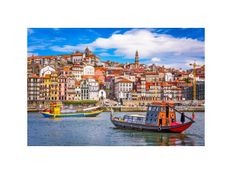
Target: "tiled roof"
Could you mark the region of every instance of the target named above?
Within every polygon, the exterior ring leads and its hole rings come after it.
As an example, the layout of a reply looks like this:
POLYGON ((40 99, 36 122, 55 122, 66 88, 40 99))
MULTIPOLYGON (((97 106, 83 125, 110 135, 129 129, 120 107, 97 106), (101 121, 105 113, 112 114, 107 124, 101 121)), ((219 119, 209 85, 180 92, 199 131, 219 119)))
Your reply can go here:
POLYGON ((39 78, 41 77, 35 74, 31 74, 27 77, 30 78, 39 78))
POLYGON ((79 53, 75 53, 71 55, 73 56, 83 56, 83 53, 77 52, 79 53))
POLYGON ((116 82, 117 83, 131 83, 133 82, 127 79, 122 79, 116 82))
POLYGON ((154 72, 146 72, 145 75, 160 75, 158 73, 154 72))

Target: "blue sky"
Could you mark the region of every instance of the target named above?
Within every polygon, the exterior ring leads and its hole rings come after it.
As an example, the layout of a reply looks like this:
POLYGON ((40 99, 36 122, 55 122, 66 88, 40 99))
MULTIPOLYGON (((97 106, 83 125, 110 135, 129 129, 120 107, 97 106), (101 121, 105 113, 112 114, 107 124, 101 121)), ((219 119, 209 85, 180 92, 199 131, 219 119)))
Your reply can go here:
POLYGON ((134 62, 134 55, 136 50, 139 50, 140 61, 141 63, 150 64, 164 65, 167 67, 173 67, 187 69, 190 62, 195 61, 200 64, 204 64, 204 28, 28 28, 28 56, 33 55, 55 55, 68 54, 78 50, 82 52, 87 46, 104 61, 109 60, 116 61, 124 63, 129 62, 129 63, 134 62))

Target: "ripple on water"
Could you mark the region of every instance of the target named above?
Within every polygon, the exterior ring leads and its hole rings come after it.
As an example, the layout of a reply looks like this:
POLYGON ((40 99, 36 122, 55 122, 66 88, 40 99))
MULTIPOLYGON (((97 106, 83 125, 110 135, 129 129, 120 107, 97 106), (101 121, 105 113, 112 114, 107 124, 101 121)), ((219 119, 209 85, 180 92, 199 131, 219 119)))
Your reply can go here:
MULTIPOLYGON (((38 113, 28 113, 28 145, 45 146, 50 146, 48 145, 57 146, 118 146, 204 146, 204 113, 196 113, 196 122, 185 132, 181 134, 163 133, 143 132, 131 130, 124 130, 116 128, 114 126, 110 121, 110 114, 106 112, 101 114, 97 117, 91 118, 66 118, 52 119, 44 118, 38 113)), ((122 115, 126 113, 114 113, 117 115, 122 115)), ((185 113, 190 116, 191 116, 191 113, 185 113)))

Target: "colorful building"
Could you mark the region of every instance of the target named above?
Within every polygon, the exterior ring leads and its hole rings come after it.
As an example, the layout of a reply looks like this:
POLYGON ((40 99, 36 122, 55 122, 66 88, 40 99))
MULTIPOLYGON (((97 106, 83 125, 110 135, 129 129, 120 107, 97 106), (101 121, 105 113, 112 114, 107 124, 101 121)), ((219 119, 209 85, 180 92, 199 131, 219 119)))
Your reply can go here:
POLYGON ((50 101, 58 101, 59 99, 59 87, 58 76, 57 72, 52 72, 50 76, 50 101))
POLYGON ((41 78, 39 76, 35 75, 30 75, 27 79, 27 97, 28 101, 38 101, 43 99, 41 92, 41 78))

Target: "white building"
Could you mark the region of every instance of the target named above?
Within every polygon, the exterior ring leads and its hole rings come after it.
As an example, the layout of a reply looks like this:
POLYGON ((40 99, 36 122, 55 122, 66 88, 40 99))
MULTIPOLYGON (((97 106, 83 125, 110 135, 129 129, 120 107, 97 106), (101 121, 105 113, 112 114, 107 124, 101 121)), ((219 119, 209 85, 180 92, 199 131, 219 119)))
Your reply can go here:
POLYGON ((90 100, 98 100, 99 98, 99 94, 98 96, 99 90, 99 83, 94 80, 96 79, 88 79, 89 83, 89 96, 90 100))
POLYGON ((127 79, 119 79, 121 80, 117 80, 115 84, 115 88, 114 93, 116 98, 119 99, 124 99, 131 100, 131 93, 133 89, 133 82, 127 79))
POLYGON ((71 55, 71 60, 73 63, 80 62, 83 60, 84 56, 84 54, 80 52, 76 51, 78 52, 75 52, 75 53, 71 55))
POLYGON ((55 72, 55 69, 49 66, 47 66, 43 68, 40 70, 40 77, 44 77, 45 75, 50 74, 53 72, 55 72))
POLYGON ((125 78, 133 82, 137 81, 136 80, 136 77, 133 75, 128 75, 124 74, 123 77, 124 78, 125 78))
POLYGON ((83 82, 82 80, 80 86, 81 92, 81 100, 89 100, 89 85, 87 80, 83 80, 83 82))
POLYGON ((106 91, 102 89, 100 90, 99 91, 98 96, 99 94, 99 99, 103 99, 102 100, 106 99, 106 91))
POLYGON ((81 100, 81 90, 80 86, 76 86, 75 89, 76 95, 75 100, 81 100))
MULTIPOLYGON (((191 73, 189 74, 189 78, 193 80, 194 79, 194 75, 195 74, 191 73)), ((199 77, 196 77, 196 81, 204 81, 206 80, 199 77)))
POLYGON ((174 75, 171 73, 165 73, 165 81, 173 81, 174 79, 174 75))
POLYGON ((74 65, 71 69, 73 75, 75 76, 76 80, 78 80, 78 81, 82 79, 82 75, 84 74, 83 67, 79 65, 74 65))
POLYGON ((105 63, 100 61, 95 64, 98 66, 100 66, 105 67, 105 63))
POLYGON ((76 95, 75 86, 75 77, 73 75, 69 75, 67 78, 67 94, 66 99, 69 100, 75 100, 76 95))
POLYGON ((99 83, 94 80, 96 79, 88 79, 81 81, 81 86, 80 84, 81 92, 81 99, 84 100, 98 100, 99 98, 99 83))
POLYGON ((83 69, 83 75, 94 75, 95 74, 95 70, 93 66, 87 65, 89 66, 85 66, 83 69))

